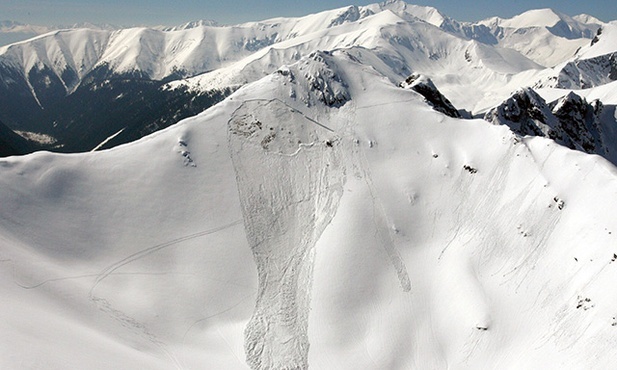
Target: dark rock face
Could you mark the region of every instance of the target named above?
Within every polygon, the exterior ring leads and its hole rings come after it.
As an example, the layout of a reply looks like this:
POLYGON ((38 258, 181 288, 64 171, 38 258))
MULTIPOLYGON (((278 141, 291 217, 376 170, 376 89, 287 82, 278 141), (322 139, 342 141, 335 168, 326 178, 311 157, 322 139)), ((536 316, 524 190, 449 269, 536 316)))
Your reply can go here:
POLYGON ((590 103, 578 95, 572 92, 552 103, 548 104, 532 88, 525 88, 517 91, 509 98, 501 104, 491 110, 485 115, 484 119, 494 124, 501 124, 509 126, 515 133, 521 136, 543 136, 554 140, 558 143, 567 147, 589 153, 601 155, 610 159, 610 143, 606 140, 603 127, 607 124, 615 125, 615 121, 606 123, 601 120, 604 107, 600 100, 595 100, 590 103))
POLYGON ((454 118, 462 118, 461 114, 452 104, 437 88, 432 81, 428 77, 418 74, 411 74, 405 81, 400 84, 400 87, 410 89, 418 93, 424 97, 426 102, 433 107, 433 109, 454 118))
POLYGON ((586 152, 599 154, 603 152, 604 144, 601 137, 601 127, 599 117, 603 107, 602 103, 597 100, 589 103, 583 98, 571 92, 567 95, 552 105, 552 112, 558 118, 559 126, 555 133, 555 139, 562 142, 569 147, 575 149, 581 149, 586 152))
POLYGON ((597 31, 596 35, 593 38, 591 42, 591 46, 592 46, 597 43, 600 39, 601 34, 602 36, 603 29, 600 27, 597 31))
POLYGON ((35 147, 26 140, 14 132, 5 125, 0 122, 0 157, 4 157, 16 155, 22 155, 31 152, 35 147))
POLYGON ((522 136, 528 135, 535 136, 549 136, 556 125, 556 120, 545 101, 532 88, 523 88, 516 91, 513 95, 498 106, 486 113, 484 119, 495 124, 504 124, 508 126, 516 133, 522 136))
POLYGON ((38 149, 68 152, 90 151, 111 136, 123 130, 121 134, 108 141, 102 149, 133 141, 177 122, 182 119, 199 113, 222 100, 233 91, 230 90, 214 90, 204 93, 193 92, 186 89, 167 90, 162 88, 168 80, 158 81, 152 80, 142 73, 115 74, 105 65, 96 68, 79 82, 73 70, 67 70, 59 77, 48 69, 33 69, 25 76, 9 65, 0 64, 0 118, 11 130, 20 130, 50 135, 56 139, 53 145, 43 146, 38 149))

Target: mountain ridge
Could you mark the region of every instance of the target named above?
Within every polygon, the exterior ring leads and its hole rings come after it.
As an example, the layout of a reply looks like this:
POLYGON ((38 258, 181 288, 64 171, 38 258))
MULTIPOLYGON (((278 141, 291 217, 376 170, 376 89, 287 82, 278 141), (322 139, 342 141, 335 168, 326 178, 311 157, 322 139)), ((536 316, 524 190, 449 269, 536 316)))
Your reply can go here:
POLYGON ((202 111, 245 84, 255 81, 318 50, 350 49, 371 68, 377 69, 396 85, 413 73, 420 73, 431 79, 455 106, 478 115, 484 114, 521 86, 540 88, 583 88, 599 86, 613 81, 614 26, 587 16, 570 17, 548 9, 530 11, 509 19, 494 18, 474 23, 456 21, 435 8, 408 4, 400 0, 364 6, 350 6, 295 18, 276 18, 232 26, 219 26, 209 21, 199 21, 172 28, 134 28, 114 30, 87 29, 59 30, 22 42, 0 48, 0 98, 0 118, 12 129, 51 135, 59 143, 47 149, 69 151, 91 150, 126 127, 108 146, 124 143, 173 124, 179 120, 202 111), (89 100, 97 101, 96 108, 87 108, 82 103, 89 100), (114 105, 119 110, 132 109, 136 112, 115 112, 114 105), (109 121, 103 111, 114 111, 109 121), (130 117, 127 122, 119 122, 123 114, 130 117), (145 103, 145 99, 157 101, 153 104, 145 103))

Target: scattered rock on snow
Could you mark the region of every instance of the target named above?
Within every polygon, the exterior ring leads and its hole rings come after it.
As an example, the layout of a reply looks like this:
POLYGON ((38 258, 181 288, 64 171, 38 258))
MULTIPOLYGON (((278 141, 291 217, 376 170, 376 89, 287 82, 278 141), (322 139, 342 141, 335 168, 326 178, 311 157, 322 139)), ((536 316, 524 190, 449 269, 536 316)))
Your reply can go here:
POLYGON ((464 165, 463 168, 470 173, 473 174, 477 173, 478 171, 477 169, 469 165, 464 165))
POLYGON ((192 158, 191 155, 190 151, 188 150, 188 146, 185 140, 181 139, 179 139, 176 146, 176 150, 174 150, 182 156, 184 166, 191 167, 196 167, 196 164, 192 158))
POLYGON ((553 199, 553 200, 557 205, 558 209, 561 210, 565 207, 565 203, 564 200, 560 199, 559 197, 555 196, 553 199))

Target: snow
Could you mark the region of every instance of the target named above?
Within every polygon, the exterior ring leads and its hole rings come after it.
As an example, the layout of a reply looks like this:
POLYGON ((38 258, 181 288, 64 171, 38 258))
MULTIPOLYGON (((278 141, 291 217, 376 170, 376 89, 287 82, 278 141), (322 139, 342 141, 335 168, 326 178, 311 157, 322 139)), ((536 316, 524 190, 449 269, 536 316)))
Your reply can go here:
POLYGON ((572 17, 572 18, 582 23, 603 25, 605 23, 594 17, 588 14, 580 14, 578 15, 572 17))
MULTIPOLYGON (((422 21, 416 20, 405 22, 396 14, 388 10, 368 16, 361 21, 342 25, 271 45, 227 67, 184 80, 169 82, 169 88, 188 87, 195 90, 207 90, 226 87, 236 88, 274 71, 282 64, 289 64, 317 49, 324 50, 345 49, 398 84, 410 74, 416 72, 427 75, 456 106, 475 111, 481 108, 497 104, 522 82, 518 79, 509 84, 514 75, 525 72, 536 74, 544 68, 511 49, 495 47, 459 38, 422 21), (497 96, 488 96, 498 92, 497 96)), ((525 75, 525 84, 537 78, 525 75)))
POLYGON ((580 59, 589 59, 607 54, 617 52, 617 47, 615 46, 615 42, 617 39, 617 25, 610 23, 612 24, 604 24, 602 27, 602 34, 598 36, 598 42, 593 44, 594 45, 589 44, 578 54, 580 59))
MULTIPOLYGON (((407 7, 417 14, 424 8, 431 22, 400 16, 405 4, 399 1, 377 6, 344 8, 301 18, 268 20, 229 28, 202 24, 171 31, 138 28, 116 31, 66 30, 0 49, 17 64, 73 63, 91 69, 104 59, 117 71, 139 70, 158 78, 177 68, 193 72, 219 69, 181 82, 204 89, 233 84, 239 90, 207 111, 135 142, 108 150, 76 154, 37 153, 0 159, 0 307, 0 368, 99 369, 272 369, 290 366, 319 369, 490 368, 611 368, 617 354, 616 325, 617 168, 603 158, 568 149, 544 138, 517 136, 505 126, 496 126, 482 120, 453 119, 433 110, 416 92, 398 86, 412 72, 424 75, 459 108, 488 109, 515 90, 552 73, 514 49, 480 43, 443 31, 429 8, 407 7), (81 45, 73 35, 90 40, 81 45)), ((586 98, 617 104, 613 83, 575 92, 586 98)), ((570 90, 543 89, 538 92, 547 100, 565 95, 570 90)), ((551 21, 531 12, 524 24, 551 21)))
POLYGON ((573 92, 580 96, 584 97, 589 101, 597 99, 601 100, 604 104, 617 105, 617 82, 613 82, 597 87, 586 89, 539 89, 538 92, 548 101, 554 101, 568 94, 569 92, 573 92))
POLYGON ((206 112, 136 142, 101 152, 67 155, 40 153, 0 160, 0 223, 3 312, 0 365, 10 368, 185 368, 273 368, 289 363, 316 368, 405 368, 414 366, 471 368, 609 368, 614 358, 615 274, 612 264, 617 227, 614 207, 617 170, 602 158, 568 150, 542 138, 516 138, 507 128, 476 120, 455 120, 433 111, 414 92, 400 88, 344 51, 314 54, 289 67, 289 73, 275 73, 246 86, 206 112), (326 105, 310 80, 319 75, 338 80, 349 98, 338 107, 326 105), (187 166, 178 146, 189 152, 196 166, 187 166))
POLYGON ((123 128, 116 133, 112 135, 107 138, 102 142, 96 146, 96 147, 91 150, 93 152, 98 150, 101 148, 110 141, 122 133, 126 128, 123 128))
POLYGON ((572 58, 580 48, 588 44, 603 23, 594 21, 581 16, 577 17, 570 17, 550 9, 538 9, 525 12, 510 19, 505 19, 493 17, 477 23, 489 27, 499 40, 498 45, 516 50, 538 63, 546 67, 552 67, 572 58))
POLYGON ((24 131, 15 131, 17 134, 30 141, 31 141, 42 144, 47 144, 47 145, 56 143, 57 140, 53 137, 49 135, 39 133, 24 131))
POLYGON ((499 24, 504 27, 513 28, 542 27, 549 27, 553 26, 562 19, 563 15, 557 13, 551 9, 546 8, 544 9, 536 9, 527 11, 510 19, 500 20, 499 24))

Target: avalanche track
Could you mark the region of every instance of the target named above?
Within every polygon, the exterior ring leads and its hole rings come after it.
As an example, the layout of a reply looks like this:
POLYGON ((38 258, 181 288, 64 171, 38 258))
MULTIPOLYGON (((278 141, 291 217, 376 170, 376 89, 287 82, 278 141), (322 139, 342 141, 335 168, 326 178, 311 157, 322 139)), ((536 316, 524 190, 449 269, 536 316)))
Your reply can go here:
POLYGON ((309 344, 307 331, 315 244, 336 212, 342 192, 345 176, 338 139, 329 130, 277 100, 245 102, 234 112, 229 123, 229 148, 234 164, 248 241, 256 262, 259 279, 259 290, 254 313, 245 330, 245 347, 248 364, 255 369, 307 369, 309 344))

